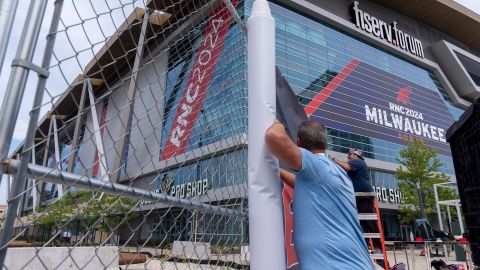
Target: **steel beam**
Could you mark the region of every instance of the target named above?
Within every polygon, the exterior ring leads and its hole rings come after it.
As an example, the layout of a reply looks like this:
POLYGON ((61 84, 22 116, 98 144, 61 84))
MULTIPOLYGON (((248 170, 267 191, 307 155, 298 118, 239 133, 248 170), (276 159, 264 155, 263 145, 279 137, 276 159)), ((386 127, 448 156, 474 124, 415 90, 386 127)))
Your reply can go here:
POLYGON ((125 147, 129 147, 126 143, 128 134, 130 131, 133 111, 134 109, 135 97, 137 90, 137 84, 138 70, 142 62, 145 42, 146 32, 147 29, 150 11, 147 9, 145 13, 143 18, 141 31, 137 45, 136 55, 131 75, 128 92, 127 93, 127 100, 128 104, 125 109, 120 112, 121 131, 119 133, 119 138, 115 145, 115 160, 112 167, 112 181, 118 182, 123 161, 123 154, 125 147))
POLYGON ((230 0, 222 0, 233 17, 240 29, 246 38, 247 36, 247 28, 243 22, 241 18, 237 12, 235 8, 232 4, 230 0))
MULTIPOLYGON (((36 213, 37 208, 36 207, 37 204, 36 204, 39 199, 38 192, 39 194, 38 186, 39 182, 35 179, 31 179, 32 183, 32 203, 33 213, 36 213)), ((31 159, 33 164, 36 164, 36 154, 35 147, 33 147, 32 150, 32 157, 31 159)), ((28 206, 28 202, 27 200, 27 204, 28 206)), ((28 198, 27 199, 28 201, 28 198)))
MULTIPOLYGON (((57 120, 57 116, 56 115, 52 115, 52 117, 51 121, 53 124, 54 145, 54 149, 56 168, 60 170, 61 172, 62 168, 60 150, 60 146, 58 136, 57 120)), ((64 189, 62 185, 57 185, 57 194, 58 199, 64 196, 64 189)))
POLYGON ((90 79, 87 79, 87 86, 90 104, 90 111, 92 115, 92 122, 94 130, 94 134, 95 142, 96 149, 100 158, 99 159, 100 164, 99 164, 101 175, 101 179, 108 180, 109 174, 106 160, 105 153, 101 131, 96 105, 96 100, 94 96, 92 87, 90 79))
POLYGON ((79 139, 82 127, 81 124, 84 119, 83 109, 84 109, 86 97, 87 86, 87 82, 86 78, 83 82, 83 84, 82 91, 78 109, 77 111, 78 111, 75 121, 75 126, 73 138, 71 144, 72 147, 71 156, 68 162, 67 169, 67 171, 71 173, 74 171, 76 159, 78 154, 77 152, 79 145, 79 139))
MULTIPOLYGON (((46 138, 44 151, 43 155, 42 166, 47 167, 48 167, 48 159, 50 147, 50 137, 52 133, 53 125, 51 117, 50 120, 48 131, 46 138)), ((43 190, 43 182, 38 182, 37 191, 36 189, 37 194, 36 195, 37 199, 34 205, 34 209, 40 206, 41 205, 43 190)))
MULTIPOLYGON (((32 206, 34 214, 37 207, 33 207, 35 206, 36 198, 36 193, 35 195, 36 189, 36 185, 37 183, 35 179, 28 179, 27 187, 26 192, 22 201, 22 205, 20 206, 18 215, 21 216, 23 212, 28 207, 28 203, 30 195, 30 192, 32 192, 33 201, 32 206)), ((32 164, 36 164, 35 159, 35 147, 32 147, 32 149, 31 160, 32 164)))
POLYGON ((8 46, 9 39, 13 25, 14 19, 18 4, 19 0, 2 0, 0 3, 0 75, 2 69, 3 63, 8 46))

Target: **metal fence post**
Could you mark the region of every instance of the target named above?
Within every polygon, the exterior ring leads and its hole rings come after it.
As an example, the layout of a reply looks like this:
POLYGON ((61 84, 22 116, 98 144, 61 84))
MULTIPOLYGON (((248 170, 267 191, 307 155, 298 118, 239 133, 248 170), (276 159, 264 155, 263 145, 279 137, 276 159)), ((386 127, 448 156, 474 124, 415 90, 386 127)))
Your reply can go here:
MULTIPOLYGON (((29 70, 34 69, 41 71, 39 68, 31 63, 39 35, 44 14, 47 2, 46 0, 41 0, 37 1, 32 1, 27 15, 27 19, 24 27, 15 59, 12 62, 12 71, 7 86, 7 90, 4 97, 0 113, 0 122, 5 124, 0 131, 0 161, 3 161, 7 156, 14 130, 16 121, 20 107, 24 92, 29 70)), ((4 170, 0 168, 0 179, 4 170)))
MULTIPOLYGON (((23 147, 23 151, 20 155, 20 165, 12 185, 12 200, 9 201, 3 230, 0 241, 0 265, 3 265, 5 259, 9 241, 11 240, 14 223, 21 197, 22 191, 25 185, 27 166, 30 160, 34 139, 48 73, 44 73, 50 64, 58 26, 63 5, 63 0, 56 0, 55 7, 50 27, 42 62, 42 67, 37 70, 39 77, 36 90, 30 119, 23 147)), ((19 52, 29 52, 26 55, 18 54, 20 60, 29 59, 25 61, 31 61, 33 56, 33 50, 38 39, 41 24, 46 7, 47 1, 44 0, 40 1, 33 1, 30 7, 28 18, 25 29, 23 34, 19 52), (33 47, 24 49, 23 47, 33 47), (24 59, 23 56, 29 56, 24 59)), ((11 108, 10 118, 5 117, 6 123, 11 130, 0 134, 0 140, 2 148, 6 143, 9 146, 13 131, 15 120, 17 116, 24 90, 29 67, 25 68, 15 67, 16 71, 12 73, 11 81, 18 84, 18 88, 13 88, 11 92, 16 92, 19 96, 13 97, 18 106, 11 108), (18 74, 16 78, 15 74, 18 74)), ((2 160, 6 157, 3 147, 0 153, 2 160)), ((8 100, 7 97, 4 101, 4 106, 8 100)), ((29 62, 26 64, 33 66, 29 62)))
POLYGON ((8 43, 11 32, 14 19, 16 11, 18 4, 19 0, 4 0, 0 2, 0 75, 2 69, 3 63, 8 46, 8 43))

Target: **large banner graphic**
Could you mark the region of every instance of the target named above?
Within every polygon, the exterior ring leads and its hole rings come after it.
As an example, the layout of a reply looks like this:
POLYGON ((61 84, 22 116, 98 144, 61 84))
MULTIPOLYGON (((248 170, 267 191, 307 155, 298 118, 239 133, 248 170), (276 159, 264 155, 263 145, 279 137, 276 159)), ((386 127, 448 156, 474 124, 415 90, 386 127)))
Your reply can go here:
MULTIPOLYGON (((181 99, 178 105, 176 114, 163 151, 159 160, 166 160, 183 153, 186 151, 194 127, 213 74, 215 69, 226 37, 233 18, 227 7, 223 3, 214 13, 208 22, 203 35, 203 40, 200 45, 192 69, 181 99)), ((236 6, 238 1, 232 0, 232 5, 236 6)))
MULTIPOLYGON (((348 65, 329 82, 327 86, 320 90, 306 106, 302 108, 287 81, 277 68, 276 86, 277 98, 277 118, 285 123, 289 136, 296 142, 296 128, 308 117, 323 124, 327 127, 400 144, 415 137, 424 141, 427 145, 436 149, 441 154, 450 155, 450 149, 445 139, 445 132, 454 120, 439 93, 431 90, 402 78, 353 59, 348 65)), ((294 247, 293 230, 293 214, 291 207, 294 200, 294 190, 285 184, 282 191, 284 212, 285 238, 285 247, 287 262, 287 270, 298 270, 299 266, 294 247)), ((279 165, 285 168, 284 164, 279 165)))
POLYGON ((321 90, 305 108, 307 115, 312 119, 322 123, 328 127, 365 136, 400 144, 404 144, 404 140, 410 140, 414 137, 423 141, 429 146, 434 148, 441 154, 450 156, 450 148, 445 138, 446 129, 455 121, 439 93, 400 77, 356 60, 352 60, 325 88, 321 90))

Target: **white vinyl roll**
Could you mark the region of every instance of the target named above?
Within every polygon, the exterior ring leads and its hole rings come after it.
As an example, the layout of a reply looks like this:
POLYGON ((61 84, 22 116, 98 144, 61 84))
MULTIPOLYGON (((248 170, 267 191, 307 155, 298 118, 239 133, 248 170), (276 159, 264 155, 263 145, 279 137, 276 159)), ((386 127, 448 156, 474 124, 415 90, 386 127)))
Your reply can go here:
POLYGON ((278 161, 267 148, 265 142, 265 133, 268 127, 274 122, 276 114, 275 63, 275 23, 266 0, 256 0, 253 4, 252 13, 248 21, 248 192, 249 214, 250 252, 250 265, 252 270, 281 270, 286 268, 284 241, 284 225, 281 191, 281 185, 279 180, 278 161))

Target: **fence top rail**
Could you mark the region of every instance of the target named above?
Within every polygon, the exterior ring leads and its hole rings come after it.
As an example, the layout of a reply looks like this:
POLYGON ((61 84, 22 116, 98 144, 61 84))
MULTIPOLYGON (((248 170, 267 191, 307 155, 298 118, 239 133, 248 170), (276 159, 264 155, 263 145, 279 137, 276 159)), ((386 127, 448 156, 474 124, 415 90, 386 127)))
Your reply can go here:
MULTIPOLYGON (((176 197, 142 189, 93 178, 74 174, 29 163, 27 167, 27 177, 43 179, 42 181, 69 186, 71 185, 93 191, 109 193, 109 194, 127 196, 136 199, 147 200, 155 202, 168 204, 217 214, 242 217, 246 218, 248 214, 242 211, 222 207, 176 197)), ((10 174, 15 174, 19 167, 21 161, 8 159, 3 162, 4 171, 10 174)))

